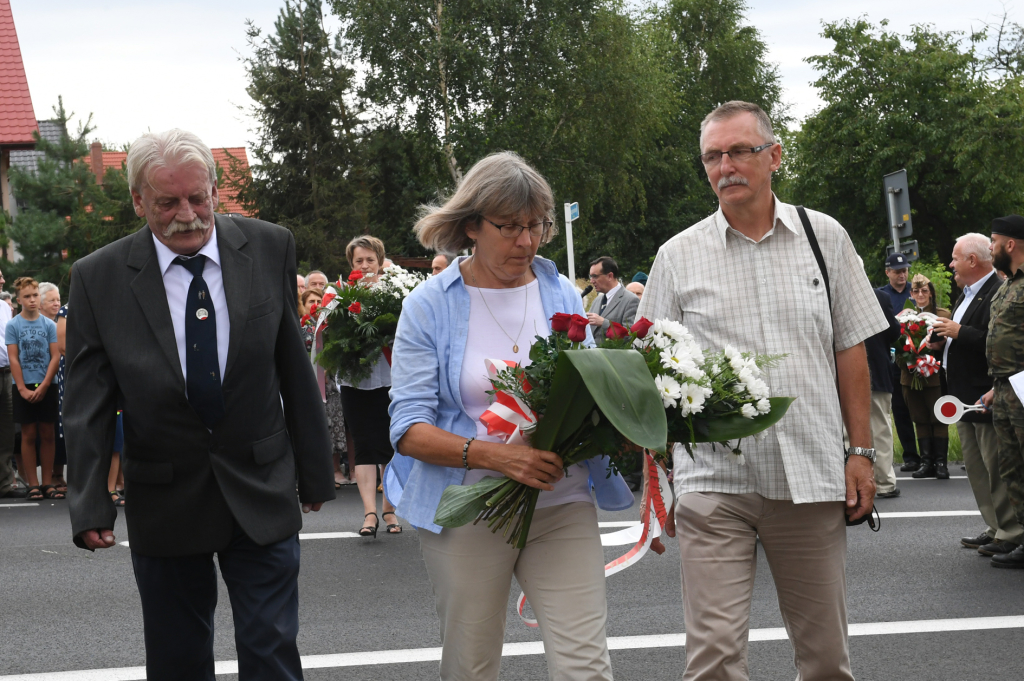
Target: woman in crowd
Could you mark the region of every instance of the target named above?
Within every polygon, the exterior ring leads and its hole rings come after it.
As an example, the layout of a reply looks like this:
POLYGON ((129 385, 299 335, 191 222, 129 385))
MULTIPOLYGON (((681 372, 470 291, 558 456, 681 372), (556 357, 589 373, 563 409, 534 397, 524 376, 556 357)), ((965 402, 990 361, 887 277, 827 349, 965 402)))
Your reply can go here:
MULTIPOLYGON (((391 461, 394 451, 390 443, 389 393, 392 382, 391 366, 381 353, 373 365, 370 375, 356 386, 342 380, 340 386, 341 401, 347 430, 351 435, 355 453, 355 478, 364 507, 364 522, 358 534, 375 538, 380 520, 385 523, 387 534, 398 534, 402 532, 394 508, 385 493, 380 518, 376 514, 377 473, 383 474, 383 468, 391 461)), ((365 235, 354 239, 346 246, 346 257, 352 269, 361 271, 364 275, 359 285, 375 283, 385 262, 384 242, 374 237, 365 235)))
POLYGON ((464 256, 413 291, 406 300, 395 343, 391 438, 398 453, 389 467, 385 488, 398 503, 401 514, 416 528, 435 596, 442 634, 441 679, 497 680, 512 575, 523 588, 540 624, 551 679, 612 679, 605 629, 606 613, 604 557, 590 485, 594 485, 602 508, 620 510, 633 504, 633 496, 620 476, 607 476, 606 459, 596 458, 572 467, 565 475, 558 455, 526 446, 508 445, 489 435, 479 418, 489 405, 486 357, 528 363, 533 338, 550 335, 549 320, 556 312, 585 314, 579 293, 550 260, 535 256, 539 247, 554 236, 552 192, 546 180, 517 155, 506 152, 488 156, 473 167, 444 207, 427 207, 415 228, 424 247, 443 252, 461 252, 475 245, 474 256, 464 256), (483 524, 443 529, 434 523, 435 511, 446 486, 473 483, 497 473, 541 490, 526 547, 518 551, 483 524))
MULTIPOLYGON (((300 320, 309 314, 311 306, 315 304, 319 305, 322 301, 323 291, 313 288, 304 291, 301 295, 298 309, 300 320)), ((314 332, 315 326, 307 323, 302 326, 302 330, 307 352, 311 351, 314 338, 314 332)))
MULTIPOLYGON (((55 451, 52 481, 56 491, 67 493, 67 484, 63 474, 67 461, 67 455, 60 412, 60 406, 63 389, 63 356, 62 354, 55 381, 58 399, 58 412, 55 430, 55 451)), ((61 352, 59 332, 60 324, 58 315, 62 308, 59 289, 55 284, 48 282, 39 282, 40 314, 58 325, 58 351, 61 352)))
MULTIPOLYGON (((904 365, 901 369, 901 385, 905 401, 915 426, 921 460, 921 467, 911 475, 915 478, 935 477, 941 479, 949 479, 947 464, 948 450, 948 427, 937 420, 934 414, 934 404, 945 392, 941 370, 925 380, 925 388, 918 390, 912 389, 912 375, 904 365)), ((922 274, 915 274, 911 282, 911 295, 917 311, 931 313, 943 318, 950 318, 950 311, 937 307, 935 289, 931 281, 922 274)), ((941 360, 941 352, 937 352, 937 358, 941 360)))

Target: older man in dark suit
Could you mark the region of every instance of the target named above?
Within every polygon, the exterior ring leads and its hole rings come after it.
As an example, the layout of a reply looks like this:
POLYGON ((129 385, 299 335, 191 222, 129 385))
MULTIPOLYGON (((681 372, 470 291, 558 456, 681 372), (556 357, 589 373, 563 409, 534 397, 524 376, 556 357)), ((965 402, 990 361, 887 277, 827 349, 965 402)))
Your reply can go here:
POLYGON ((596 341, 604 339, 613 321, 629 328, 634 322, 639 302, 637 295, 625 288, 618 279, 619 269, 615 260, 607 256, 602 256, 591 263, 589 280, 599 294, 593 302, 587 315, 596 341))
POLYGON ((69 454, 70 511, 75 544, 91 550, 113 546, 116 511, 105 487, 117 405, 124 404, 126 512, 132 558, 143 607, 148 679, 214 680, 213 617, 218 588, 212 555, 216 556, 232 602, 240 679, 302 679, 297 645, 300 502, 307 513, 334 496, 330 439, 324 410, 297 323, 294 242, 290 232, 268 222, 217 215, 216 167, 210 149, 191 133, 173 130, 139 137, 128 152, 127 171, 135 211, 149 226, 77 262, 71 282, 67 340, 68 370, 64 412, 69 454))
MULTIPOLYGON (((988 371, 986 348, 992 298, 1001 283, 994 271, 989 238, 976 232, 959 237, 954 247, 951 267, 962 293, 952 310, 952 319, 939 319, 934 326, 934 333, 944 339, 934 347, 943 349, 942 366, 945 372, 948 392, 967 404, 973 404, 992 387, 993 381, 988 371)), ((966 414, 957 425, 967 475, 987 529, 976 537, 963 537, 960 544, 989 556, 1008 554, 1021 544, 1024 530, 1017 520, 998 466, 996 437, 991 412, 966 414)))

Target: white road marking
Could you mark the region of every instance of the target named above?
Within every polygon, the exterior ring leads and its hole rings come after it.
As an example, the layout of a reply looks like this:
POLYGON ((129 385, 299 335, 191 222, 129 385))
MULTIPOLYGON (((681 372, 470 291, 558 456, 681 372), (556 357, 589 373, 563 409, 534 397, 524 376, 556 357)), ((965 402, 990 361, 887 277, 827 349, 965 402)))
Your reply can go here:
POLYGON ((345 531, 341 532, 309 533, 299 533, 299 540, 327 539, 348 538, 358 538, 360 535, 356 532, 350 532, 345 531))
MULTIPOLYGON (((910 481, 933 480, 937 480, 934 477, 928 478, 898 477, 896 477, 897 482, 910 481)), ((948 479, 967 479, 968 476, 964 475, 951 475, 948 479)))
POLYGON ((971 516, 981 516, 980 510, 953 510, 951 511, 938 511, 916 512, 893 512, 879 513, 880 518, 911 518, 934 517, 971 516))
MULTIPOLYGON (((989 617, 849 624, 849 636, 905 635, 908 630, 918 633, 1012 629, 1024 628, 1024 616, 989 617)), ((440 661, 441 647, 425 648, 301 656, 302 667, 306 669, 388 665, 417 662, 440 661)), ((0 681, 145 681, 145 667, 115 668, 0 676, 0 681)), ((610 650, 663 648, 685 646, 685 633, 610 637, 608 643, 610 650)), ((543 654, 543 643, 539 642, 504 643, 502 654, 506 657, 543 654)), ((785 628, 750 629, 749 638, 750 642, 788 640, 785 628)), ((238 673, 237 660, 215 662, 215 674, 222 675, 238 673)))
POLYGON ((37 507, 41 504, 33 502, 21 502, 23 503, 0 504, 0 508, 8 508, 31 507, 37 507))

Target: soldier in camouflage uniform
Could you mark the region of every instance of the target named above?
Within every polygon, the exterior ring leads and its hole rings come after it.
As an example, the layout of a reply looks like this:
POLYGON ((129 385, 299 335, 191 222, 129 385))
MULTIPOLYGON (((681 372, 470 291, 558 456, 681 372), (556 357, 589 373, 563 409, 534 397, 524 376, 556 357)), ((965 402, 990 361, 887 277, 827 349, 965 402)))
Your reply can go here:
MULTIPOLYGON (((1024 370, 1024 217, 1011 215, 993 220, 991 249, 995 268, 1007 274, 1007 279, 993 297, 991 305, 991 315, 987 344, 987 359, 990 373, 994 379, 993 390, 983 398, 993 411, 993 422, 998 444, 999 471, 1008 488, 1008 494, 1018 520, 1024 524, 1024 407, 1008 381, 1009 377, 1024 370)), ((992 556, 993 567, 1024 568, 1024 544, 1009 553, 992 556)))

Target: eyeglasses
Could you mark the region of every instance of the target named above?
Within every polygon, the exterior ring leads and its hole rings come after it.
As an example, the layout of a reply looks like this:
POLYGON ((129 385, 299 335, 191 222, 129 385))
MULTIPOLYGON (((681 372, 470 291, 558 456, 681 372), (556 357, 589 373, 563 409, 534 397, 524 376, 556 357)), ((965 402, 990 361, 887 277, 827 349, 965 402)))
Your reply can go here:
POLYGON ((550 219, 545 219, 526 226, 513 223, 497 224, 483 216, 482 219, 497 228, 503 237, 510 238, 518 238, 524 230, 528 229, 530 233, 531 237, 539 237, 547 233, 554 223, 550 219))
POLYGON ((713 166, 717 165, 721 162, 723 155, 728 154, 733 161, 742 162, 749 160, 755 154, 774 146, 774 143, 766 143, 760 146, 752 148, 734 148, 727 151, 711 151, 697 155, 705 166, 713 166))
POLYGON ((606 273, 601 273, 599 274, 590 274, 589 276, 589 280, 593 281, 598 279, 599 277, 604 275, 606 273))

